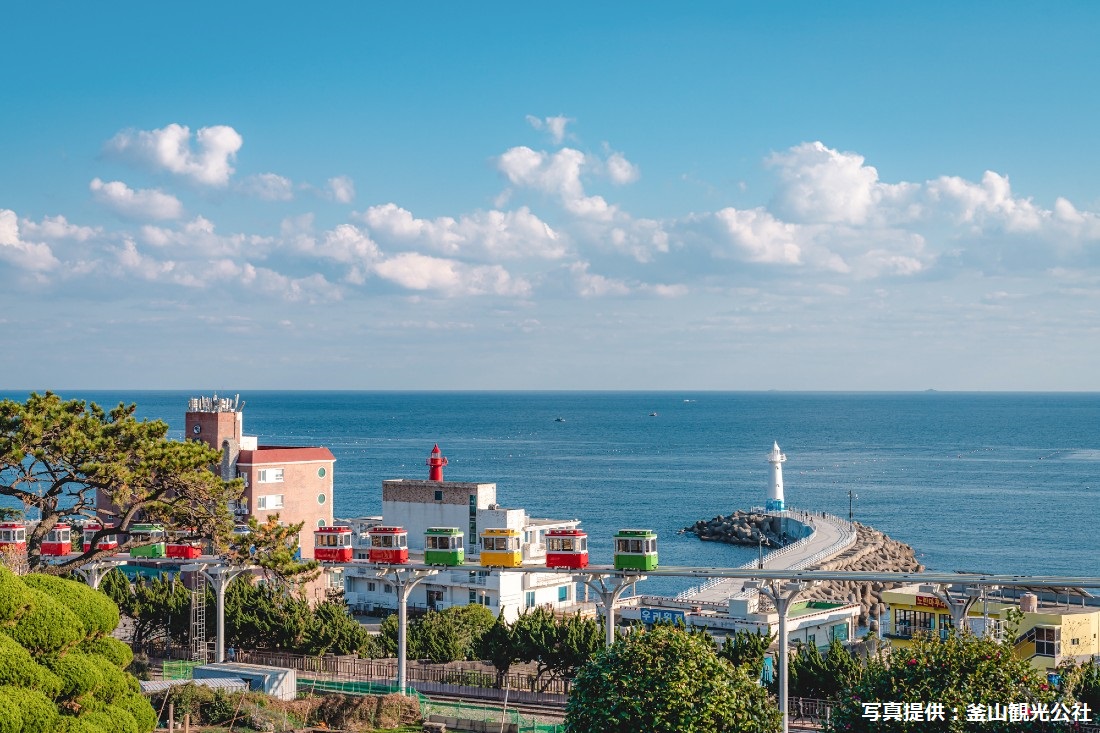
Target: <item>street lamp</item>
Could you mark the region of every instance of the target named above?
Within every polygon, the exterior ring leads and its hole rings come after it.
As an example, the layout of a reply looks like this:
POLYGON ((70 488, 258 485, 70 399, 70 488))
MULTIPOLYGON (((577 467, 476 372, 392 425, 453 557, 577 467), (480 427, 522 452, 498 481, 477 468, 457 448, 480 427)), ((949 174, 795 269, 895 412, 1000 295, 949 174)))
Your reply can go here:
POLYGON ((849 508, 849 520, 850 524, 854 524, 854 500, 858 499, 858 495, 856 495, 851 489, 847 493, 849 500, 850 507, 849 508))

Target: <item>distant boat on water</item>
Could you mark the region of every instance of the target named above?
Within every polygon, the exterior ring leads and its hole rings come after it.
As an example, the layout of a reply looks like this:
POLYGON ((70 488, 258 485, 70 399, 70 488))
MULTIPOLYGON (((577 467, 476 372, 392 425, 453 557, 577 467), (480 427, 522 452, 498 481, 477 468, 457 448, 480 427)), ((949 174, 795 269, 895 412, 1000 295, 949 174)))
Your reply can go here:
POLYGON ((555 422, 565 422, 565 418, 561 417, 557 417, 556 419, 555 417, 555 422))
POLYGON ((655 417, 658 416, 658 413, 656 412, 652 412, 648 415, 651 417, 655 417))

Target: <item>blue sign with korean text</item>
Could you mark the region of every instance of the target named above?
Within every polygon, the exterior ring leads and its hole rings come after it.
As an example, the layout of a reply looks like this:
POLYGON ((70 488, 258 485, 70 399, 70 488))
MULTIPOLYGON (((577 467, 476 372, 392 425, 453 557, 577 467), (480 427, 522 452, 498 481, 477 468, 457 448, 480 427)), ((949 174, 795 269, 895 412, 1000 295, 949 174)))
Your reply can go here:
POLYGON ((685 612, 676 610, 653 608, 643 608, 640 609, 640 619, 643 623, 650 624, 660 622, 686 624, 685 612))

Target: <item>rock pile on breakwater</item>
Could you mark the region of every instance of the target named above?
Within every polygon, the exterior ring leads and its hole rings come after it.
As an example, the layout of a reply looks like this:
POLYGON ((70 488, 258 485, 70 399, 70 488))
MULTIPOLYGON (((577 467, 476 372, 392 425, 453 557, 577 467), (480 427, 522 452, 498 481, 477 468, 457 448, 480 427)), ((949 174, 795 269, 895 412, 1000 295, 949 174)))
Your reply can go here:
MULTIPOLYGON (((808 569, 892 572, 921 572, 925 567, 917 560, 913 548, 892 538, 873 528, 856 522, 857 538, 855 543, 841 553, 808 569)), ((764 547, 777 548, 786 544, 780 536, 780 518, 773 516, 739 510, 728 516, 719 515, 710 520, 700 520, 679 532, 697 534, 701 540, 723 542, 731 544, 756 546, 760 537, 764 538, 764 547)), ((881 595, 882 591, 898 587, 898 583, 862 583, 851 581, 827 581, 800 594, 800 599, 855 603, 861 606, 859 624, 864 626, 886 610, 881 595)))
POLYGON ((680 533, 695 533, 702 541, 713 541, 731 544, 758 546, 762 537, 764 547, 777 548, 786 544, 781 536, 781 521, 779 517, 758 513, 752 513, 739 510, 728 516, 719 515, 710 520, 701 520, 680 530, 680 533))
MULTIPOLYGON (((892 572, 920 572, 926 568, 917 560, 912 547, 898 541, 871 527, 857 523, 857 541, 842 553, 811 568, 817 570, 838 570, 892 572)), ((870 620, 884 613, 886 608, 880 595, 883 591, 898 587, 903 584, 878 582, 864 583, 852 581, 827 581, 803 593, 800 597, 809 600, 821 600, 857 603, 861 605, 860 625, 866 626, 870 620)))

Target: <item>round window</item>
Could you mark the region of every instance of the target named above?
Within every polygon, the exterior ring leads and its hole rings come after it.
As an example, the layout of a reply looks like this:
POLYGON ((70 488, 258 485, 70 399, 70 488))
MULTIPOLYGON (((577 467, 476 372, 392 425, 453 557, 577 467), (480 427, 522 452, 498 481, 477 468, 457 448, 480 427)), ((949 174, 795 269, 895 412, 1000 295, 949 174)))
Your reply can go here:
POLYGON ((326 523, 324 519, 320 519, 316 522, 318 527, 322 527, 326 526, 326 523))
POLYGON ((318 468, 317 474, 319 478, 324 478, 326 475, 326 469, 323 467, 319 467, 321 468, 318 468))
POLYGON ((320 493, 317 498, 318 502, 318 503, 323 505, 325 503, 327 499, 326 494, 322 493, 320 493))

